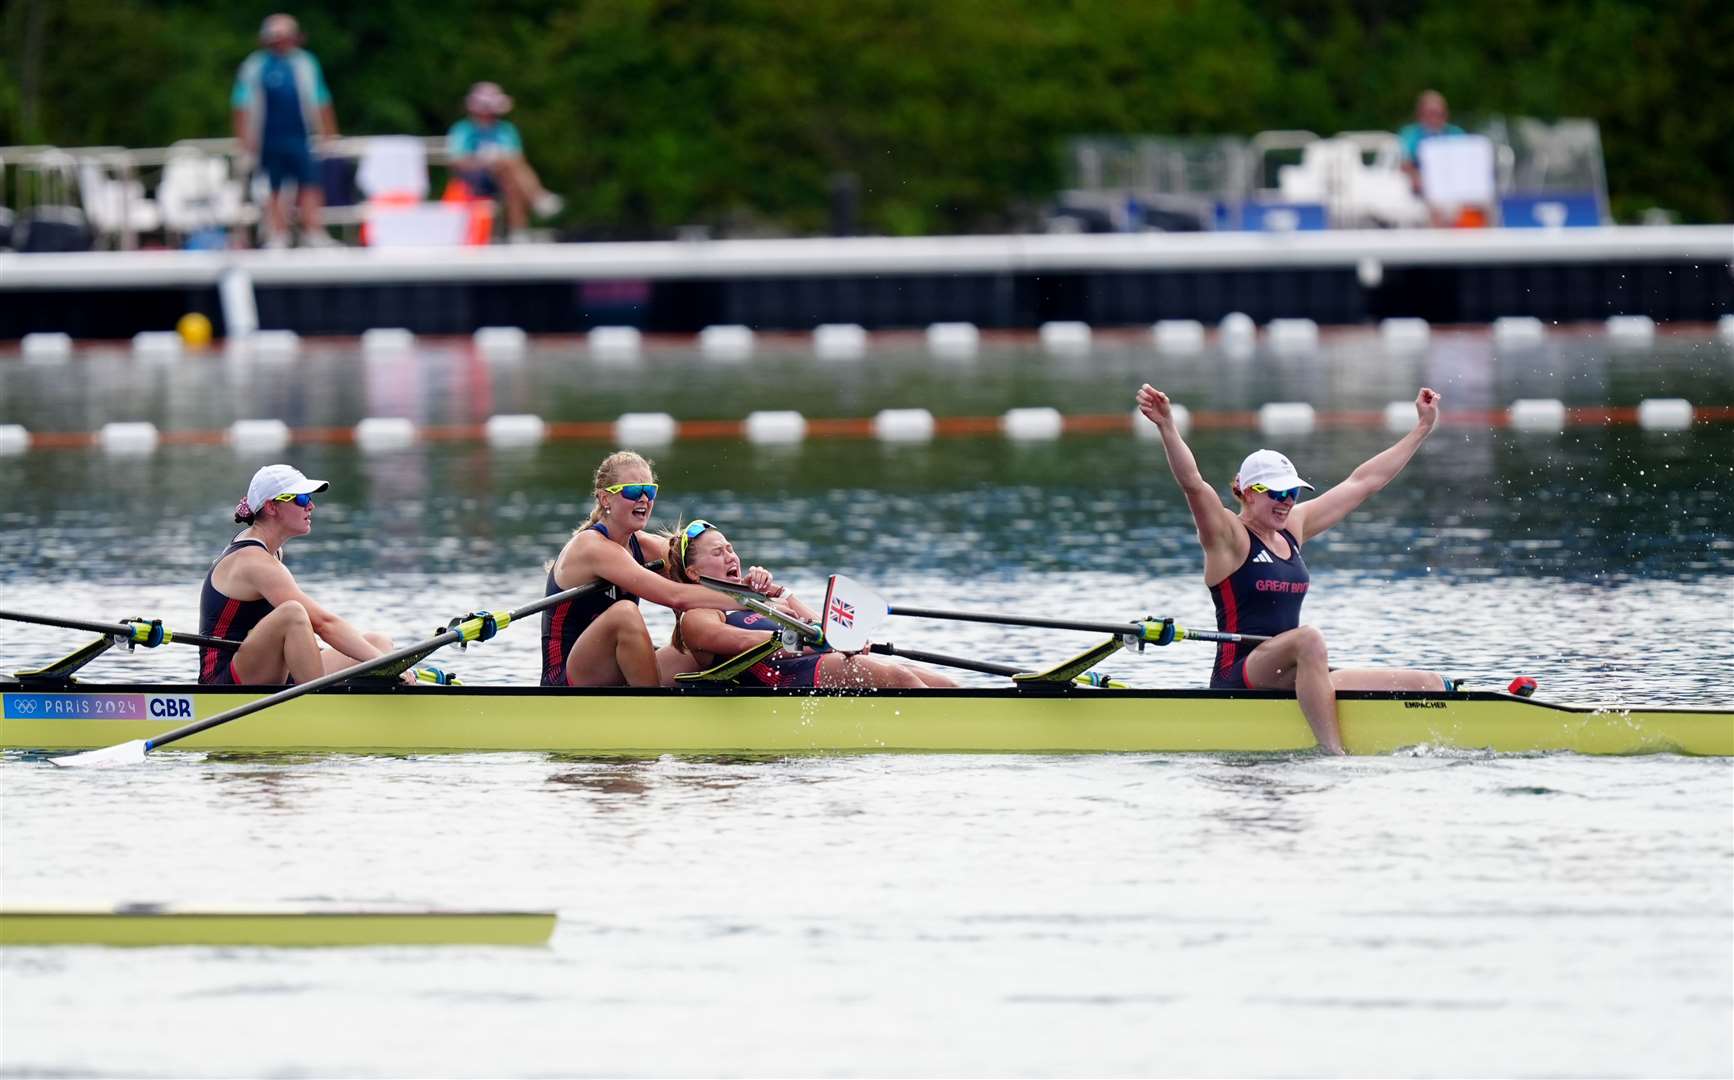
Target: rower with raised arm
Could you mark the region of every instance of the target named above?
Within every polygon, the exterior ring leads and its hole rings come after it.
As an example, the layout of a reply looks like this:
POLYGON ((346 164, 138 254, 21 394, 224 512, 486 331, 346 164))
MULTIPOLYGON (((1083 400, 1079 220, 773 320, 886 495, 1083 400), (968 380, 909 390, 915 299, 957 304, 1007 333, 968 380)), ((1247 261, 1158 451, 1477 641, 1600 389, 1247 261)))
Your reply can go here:
POLYGON ((1431 388, 1421 388, 1416 396, 1417 425, 1395 444, 1357 467, 1347 479, 1310 501, 1300 502, 1300 493, 1313 487, 1300 478, 1287 456, 1263 448, 1246 457, 1230 488, 1242 507, 1238 514, 1228 509, 1200 472, 1193 455, 1179 433, 1168 396, 1145 383, 1137 393, 1138 409, 1158 427, 1171 470, 1189 505, 1205 555, 1204 577, 1216 607, 1218 630, 1271 636, 1250 649, 1234 643, 1219 643, 1211 688, 1293 690, 1321 748, 1343 754, 1335 691, 1345 689, 1440 691, 1449 686, 1438 673, 1404 669, 1330 669, 1325 639, 1316 627, 1300 625, 1300 610, 1311 581, 1301 552, 1303 543, 1332 527, 1397 476, 1438 423, 1440 395, 1431 388))
MULTIPOLYGON (((292 682, 302 683, 383 655, 394 647, 390 638, 382 633, 362 632, 306 595, 282 561, 282 547, 291 539, 311 532, 315 506, 313 496, 328 489, 327 481, 310 479, 289 464, 262 466, 252 477, 246 497, 235 506, 235 523, 246 525, 214 561, 201 586, 201 635, 243 641, 232 654, 218 648, 202 648, 198 682, 209 685, 280 685, 292 682)), ((404 672, 403 682, 417 681, 414 672, 404 672)))
POLYGON ((641 597, 679 612, 695 608, 735 609, 741 606, 731 598, 698 585, 678 584, 648 568, 646 564, 667 557, 667 539, 645 532, 659 488, 651 462, 634 452, 622 449, 605 458, 594 473, 595 506, 584 526, 575 531, 548 568, 547 595, 599 580, 608 582, 610 588, 553 606, 543 612, 542 635, 543 657, 542 686, 657 686, 660 681, 656 652, 638 604, 641 597))
MULTIPOLYGON (((920 666, 883 659, 862 653, 846 654, 820 647, 803 649, 798 653, 781 652, 754 665, 743 673, 740 680, 751 685, 778 687, 877 689, 895 687, 954 687, 958 684, 946 675, 920 666)), ((820 623, 820 616, 762 567, 753 565, 743 573, 741 561, 725 534, 711 522, 699 518, 666 535, 667 551, 664 573, 677 582, 693 583, 704 577, 740 583, 773 599, 774 605, 806 623, 820 623)), ((656 654, 666 682, 672 683, 677 673, 702 670, 767 642, 766 632, 776 636, 780 627, 769 616, 754 611, 698 609, 679 614, 671 642, 656 654)))

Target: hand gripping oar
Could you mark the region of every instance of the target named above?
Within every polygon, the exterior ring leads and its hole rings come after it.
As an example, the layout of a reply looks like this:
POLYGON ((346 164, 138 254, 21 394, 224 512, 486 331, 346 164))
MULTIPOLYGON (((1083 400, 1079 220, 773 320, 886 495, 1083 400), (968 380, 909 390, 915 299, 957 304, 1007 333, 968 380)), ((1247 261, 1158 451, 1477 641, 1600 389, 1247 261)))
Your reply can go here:
POLYGON ((472 616, 432 638, 297 685, 173 730, 152 739, 131 741, 102 749, 49 759, 54 765, 65 767, 126 765, 142 762, 148 752, 209 729, 407 659, 422 657, 447 644, 481 640, 490 622, 496 630, 552 606, 609 587, 610 582, 600 580, 544 597, 511 612, 486 613, 472 616))

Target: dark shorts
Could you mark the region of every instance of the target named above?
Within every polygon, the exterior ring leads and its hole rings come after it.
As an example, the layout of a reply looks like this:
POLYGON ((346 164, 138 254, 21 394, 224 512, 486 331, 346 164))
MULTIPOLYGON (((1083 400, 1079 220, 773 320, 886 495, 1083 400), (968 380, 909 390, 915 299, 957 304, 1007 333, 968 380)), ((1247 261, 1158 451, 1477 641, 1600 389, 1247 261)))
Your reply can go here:
POLYGON ((319 172, 309 144, 304 141, 290 143, 274 144, 268 143, 261 149, 259 165, 267 177, 272 191, 279 191, 286 182, 293 181, 303 190, 317 187, 319 183, 319 172))
POLYGON ((460 171, 455 174, 468 188, 472 196, 478 198, 493 198, 500 195, 501 191, 491 171, 483 170, 460 171))
POLYGON ((219 657, 208 678, 202 666, 199 681, 199 685, 214 685, 223 686, 242 685, 233 668, 233 654, 219 657))
POLYGON ((817 670, 823 659, 823 654, 811 654, 764 661, 751 667, 742 677, 743 681, 752 684, 776 688, 797 687, 811 688, 817 685, 817 670))

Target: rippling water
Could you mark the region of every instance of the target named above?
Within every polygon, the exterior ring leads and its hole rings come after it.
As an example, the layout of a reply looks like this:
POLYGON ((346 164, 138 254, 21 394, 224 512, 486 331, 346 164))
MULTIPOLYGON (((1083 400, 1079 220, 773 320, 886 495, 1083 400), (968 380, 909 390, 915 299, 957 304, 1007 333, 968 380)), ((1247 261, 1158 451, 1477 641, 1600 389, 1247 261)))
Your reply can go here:
MULTIPOLYGON (((6 900, 378 900, 557 907, 562 919, 550 948, 530 950, 7 949, 0 953, 0 1072, 9 1075, 1131 1074, 1730 1075, 1734 1061, 1734 767, 1725 760, 1429 755, 1331 762, 1308 755, 930 756, 604 762, 535 755, 254 759, 167 753, 144 769, 71 776, 20 753, 0 759, 0 892, 6 900)), ((1705 405, 1734 403, 1734 352, 1707 339, 1666 336, 1649 352, 1611 352, 1589 335, 1501 356, 1481 334, 1439 333, 1423 357, 1387 356, 1365 335, 1330 342, 1317 357, 1161 358, 1127 341, 1067 361, 1009 344, 962 364, 893 345, 860 364, 822 363, 786 345, 732 368, 671 348, 613 365, 555 346, 502 366, 445 345, 386 362, 328 346, 284 367, 197 358, 155 368, 115 353, 48 368, 0 358, 0 420, 54 432, 137 418, 185 431, 267 414, 312 427, 395 413, 439 424, 522 410, 565 421, 654 408, 692 419, 780 407, 837 417, 917 404, 945 417, 1051 404, 1067 412, 1123 412, 1145 378, 1202 412, 1305 399, 1322 409, 1376 409, 1428 382, 1455 408, 1497 408, 1521 396, 1600 406, 1677 395, 1705 405)), ((1306 608, 1339 659, 1439 667, 1490 687, 1527 672, 1552 700, 1727 704, 1734 550, 1724 492, 1734 485, 1734 430, 1701 424, 1683 433, 1577 427, 1554 437, 1470 427, 1442 428, 1397 484, 1307 551, 1316 584, 1306 608)), ((900 603, 1211 621, 1190 523, 1155 445, 1121 434, 1034 444, 959 438, 909 448, 839 440, 776 450, 716 439, 663 450, 661 521, 698 514, 720 521, 746 554, 810 594, 830 571, 854 573, 900 603)), ((556 443, 521 452, 445 443, 371 457, 346 446, 296 446, 285 455, 334 484, 290 562, 313 596, 406 641, 471 608, 517 605, 541 593, 541 566, 579 519, 599 444, 556 443)), ((100 618, 147 614, 193 628, 199 576, 229 534, 228 512, 258 461, 220 447, 170 446, 145 459, 56 450, 0 459, 0 606, 100 618)), ((897 621, 897 643, 1018 663, 1062 658, 1088 639, 1037 631, 897 621)), ((1334 482, 1389 441, 1380 431, 1327 430, 1281 443, 1313 482, 1334 482)), ((535 634, 516 631, 447 661, 473 683, 528 681, 536 670, 535 634)), ((1209 651, 1184 645, 1116 659, 1110 669, 1139 685, 1200 685, 1209 651)), ((59 656, 79 635, 0 623, 0 663, 15 669, 59 656)), ((168 649, 100 660, 102 676, 186 679, 195 657, 168 649)), ((1223 486, 1256 434, 1202 429, 1192 440, 1206 474, 1223 486)))

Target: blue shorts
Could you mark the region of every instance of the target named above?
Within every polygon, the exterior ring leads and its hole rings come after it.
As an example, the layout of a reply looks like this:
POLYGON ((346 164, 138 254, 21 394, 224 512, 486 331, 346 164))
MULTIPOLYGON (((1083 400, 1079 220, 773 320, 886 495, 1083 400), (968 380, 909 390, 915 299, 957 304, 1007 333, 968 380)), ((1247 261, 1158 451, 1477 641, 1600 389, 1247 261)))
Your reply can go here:
POLYGON ((456 175, 468 188, 474 197, 483 198, 497 197, 502 193, 492 173, 485 169, 470 171, 459 171, 456 175))
POLYGON ((743 674, 743 681, 753 684, 775 688, 792 687, 815 687, 817 683, 817 670, 823 659, 823 654, 814 653, 799 656, 781 657, 760 662, 743 674))
POLYGON ((279 191, 287 181, 293 181, 303 190, 315 189, 320 181, 318 169, 309 143, 304 140, 299 142, 264 145, 260 153, 259 166, 267 176, 270 188, 274 192, 279 191))

